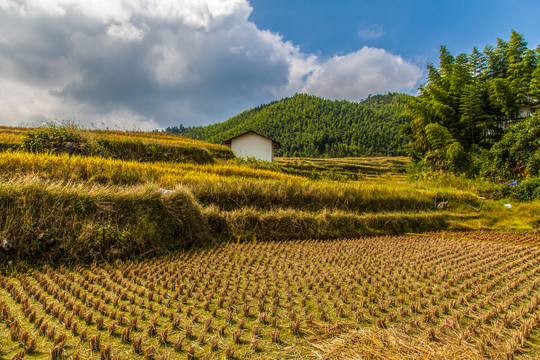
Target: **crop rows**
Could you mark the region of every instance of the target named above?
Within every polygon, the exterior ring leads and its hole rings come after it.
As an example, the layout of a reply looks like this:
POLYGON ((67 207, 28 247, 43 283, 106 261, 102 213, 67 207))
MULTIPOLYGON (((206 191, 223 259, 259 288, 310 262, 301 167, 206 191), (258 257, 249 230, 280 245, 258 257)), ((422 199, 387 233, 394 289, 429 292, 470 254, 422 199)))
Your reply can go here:
POLYGON ((97 264, 67 268, 44 267, 0 278, 0 331, 9 335, 1 350, 0 357, 19 358, 34 356, 38 358, 122 359, 265 358, 311 356, 313 343, 349 330, 366 328, 395 331, 430 342, 452 344, 473 349, 480 356, 503 356, 510 359, 519 354, 535 351, 540 320, 540 248, 482 241, 456 240, 434 236, 385 237, 332 241, 301 241, 228 244, 147 260, 97 264))

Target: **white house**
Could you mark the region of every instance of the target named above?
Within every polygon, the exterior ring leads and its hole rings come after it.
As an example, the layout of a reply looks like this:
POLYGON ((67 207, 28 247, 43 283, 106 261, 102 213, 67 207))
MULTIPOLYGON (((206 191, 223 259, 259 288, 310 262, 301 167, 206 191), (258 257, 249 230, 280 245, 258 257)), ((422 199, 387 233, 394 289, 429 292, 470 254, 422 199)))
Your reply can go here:
POLYGON ((230 147, 235 156, 244 158, 253 157, 260 160, 272 162, 274 155, 274 149, 278 149, 281 148, 281 144, 277 141, 260 134, 254 131, 248 131, 224 141, 224 144, 230 147))

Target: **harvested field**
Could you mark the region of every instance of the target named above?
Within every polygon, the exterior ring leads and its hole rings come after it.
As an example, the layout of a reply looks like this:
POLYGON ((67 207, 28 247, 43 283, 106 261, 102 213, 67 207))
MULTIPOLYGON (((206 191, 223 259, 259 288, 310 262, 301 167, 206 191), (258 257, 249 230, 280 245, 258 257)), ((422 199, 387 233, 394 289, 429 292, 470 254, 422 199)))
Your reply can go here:
POLYGON ((519 233, 496 234, 509 237, 507 242, 492 242, 488 231, 479 233, 461 233, 367 238, 344 240, 228 243, 152 259, 54 268, 49 266, 9 272, 0 278, 0 334, 0 358, 59 359, 77 356, 81 359, 210 359, 217 358, 258 359, 294 358, 317 359, 420 359, 533 358, 539 355, 540 301, 540 235, 527 233, 524 246, 519 233))

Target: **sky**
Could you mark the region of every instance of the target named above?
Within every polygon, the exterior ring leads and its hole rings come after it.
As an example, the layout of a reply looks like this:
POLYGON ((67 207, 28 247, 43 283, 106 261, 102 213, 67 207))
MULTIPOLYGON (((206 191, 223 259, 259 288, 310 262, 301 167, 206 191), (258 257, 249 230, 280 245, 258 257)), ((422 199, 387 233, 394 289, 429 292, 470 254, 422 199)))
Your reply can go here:
POLYGON ((512 29, 522 33, 532 49, 540 43, 540 27, 537 22, 540 6, 539 0, 470 0, 466 1, 384 0, 116 0, 0 0, 0 125, 17 126, 33 126, 49 121, 72 121, 88 128, 105 128, 121 130, 151 130, 182 124, 186 126, 205 125, 222 121, 252 107, 299 93, 307 93, 330 99, 358 101, 374 94, 396 91, 415 94, 419 85, 425 81, 427 63, 437 64, 440 45, 446 45, 452 54, 471 53, 473 46, 496 44, 496 38, 508 39, 512 29))

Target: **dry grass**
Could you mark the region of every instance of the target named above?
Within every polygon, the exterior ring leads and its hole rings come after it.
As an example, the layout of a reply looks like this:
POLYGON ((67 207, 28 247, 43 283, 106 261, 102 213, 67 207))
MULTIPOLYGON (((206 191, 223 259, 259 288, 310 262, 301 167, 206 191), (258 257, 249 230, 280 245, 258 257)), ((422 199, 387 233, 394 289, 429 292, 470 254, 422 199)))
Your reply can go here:
POLYGON ((304 178, 268 170, 258 169, 232 164, 201 165, 182 163, 144 163, 92 157, 5 152, 0 154, 0 172, 5 179, 28 174, 37 175, 47 179, 117 185, 130 185, 151 182, 165 188, 173 188, 180 184, 187 185, 198 200, 204 205, 215 205, 226 211, 248 206, 264 209, 283 208, 293 208, 306 211, 341 210, 359 213, 389 211, 420 211, 435 210, 436 201, 449 200, 454 209, 466 208, 466 202, 470 202, 477 197, 471 192, 438 188, 416 188, 402 182, 370 183, 308 180, 304 178))
POLYGON ((271 171, 254 169, 225 163, 208 165, 202 164, 159 162, 148 162, 126 161, 100 157, 45 154, 39 154, 23 152, 1 152, 0 157, 0 172, 3 177, 31 174, 40 175, 47 179, 68 180, 89 183, 94 182, 120 185, 149 182, 164 186, 173 186, 179 183, 196 183, 204 179, 215 182, 226 181, 230 178, 248 178, 304 181, 301 178, 271 171))
MULTIPOLYGON (((174 135, 156 132, 145 132, 131 131, 91 130, 77 129, 77 132, 96 139, 100 139, 120 141, 129 141, 137 140, 146 143, 158 144, 172 146, 179 146, 186 147, 186 146, 202 148, 206 149, 216 154, 221 153, 230 152, 229 148, 223 145, 213 144, 181 136, 174 135)), ((35 128, 10 127, 0 126, 0 143, 21 144, 26 132, 33 130, 35 128)))
POLYGON ((410 160, 405 157, 362 157, 354 158, 330 158, 326 159, 316 158, 276 158, 275 161, 284 171, 291 174, 295 174, 314 179, 326 179, 343 181, 354 180, 359 180, 365 182, 373 182, 391 179, 394 181, 404 181, 410 160))
POLYGON ((132 132, 86 130, 78 128, 72 124, 33 129, 23 128, 0 127, 0 150, 21 150, 25 141, 30 141, 27 147, 32 149, 42 151, 46 150, 56 152, 62 147, 57 143, 60 134, 69 135, 70 143, 75 139, 80 151, 85 154, 126 160, 187 162, 202 164, 207 163, 212 163, 217 159, 230 159, 234 157, 230 148, 223 145, 212 144, 180 136, 170 135, 162 133, 132 132), (54 139, 53 141, 59 148, 50 148, 50 139, 54 139))
POLYGON ((333 360, 371 359, 390 360, 445 360, 449 359, 458 360, 478 360, 487 358, 472 347, 458 346, 454 344, 435 343, 420 338, 408 336, 393 329, 389 330, 362 329, 352 331, 313 345, 315 349, 313 352, 318 359, 333 360))
POLYGON ((208 241, 208 230, 200 207, 189 191, 181 187, 175 188, 175 192, 167 196, 162 196, 155 185, 147 184, 128 187, 105 186, 97 184, 65 183, 41 179, 34 176, 27 176, 0 183, 0 242, 9 242, 9 251, 1 250, 0 264, 13 259, 71 260, 76 259, 126 256, 132 254, 139 254, 151 250, 175 249, 208 241))

